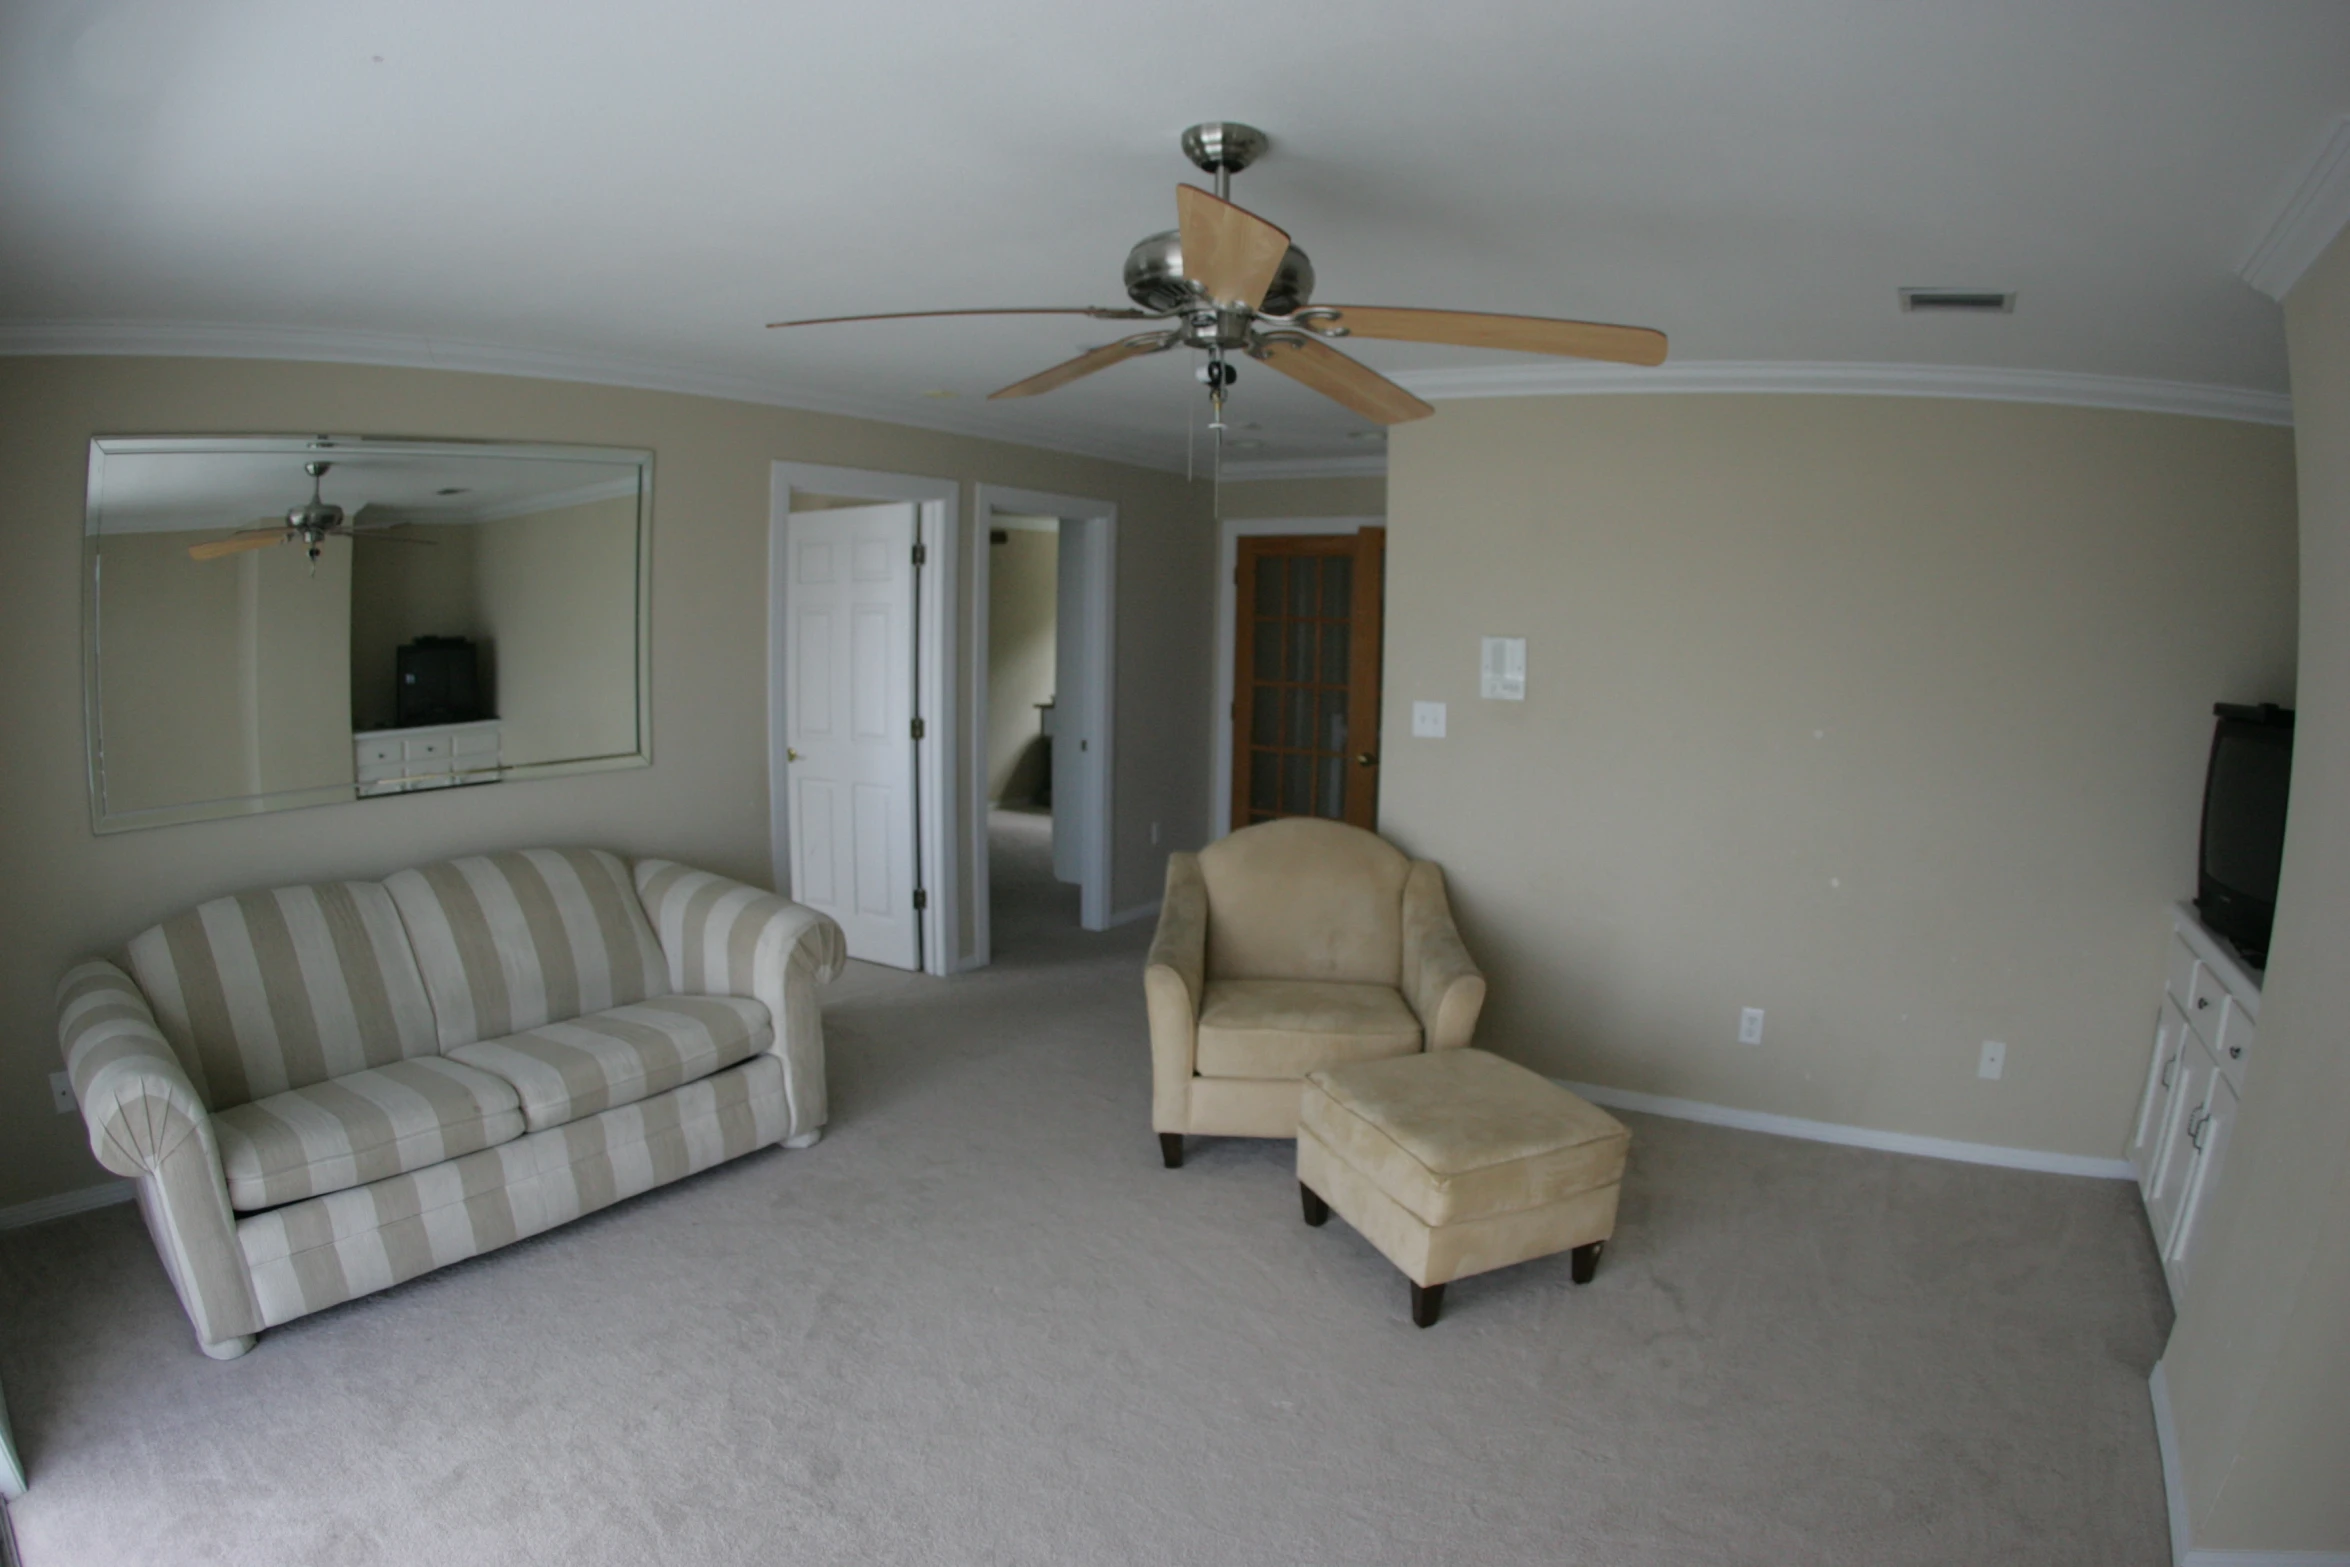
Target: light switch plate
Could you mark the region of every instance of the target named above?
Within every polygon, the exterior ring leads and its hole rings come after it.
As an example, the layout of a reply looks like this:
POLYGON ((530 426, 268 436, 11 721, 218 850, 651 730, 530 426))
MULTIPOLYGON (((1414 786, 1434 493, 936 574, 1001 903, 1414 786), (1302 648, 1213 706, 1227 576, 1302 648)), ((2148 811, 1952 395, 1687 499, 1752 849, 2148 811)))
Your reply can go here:
POLYGON ((1444 702, 1416 701, 1412 705, 1412 733, 1415 737, 1442 738, 1446 735, 1447 706, 1444 702))
POLYGON ((1489 636, 1482 639, 1481 674, 1481 697, 1491 700, 1523 701, 1525 697, 1526 673, 1526 643, 1524 637, 1503 637, 1489 636))

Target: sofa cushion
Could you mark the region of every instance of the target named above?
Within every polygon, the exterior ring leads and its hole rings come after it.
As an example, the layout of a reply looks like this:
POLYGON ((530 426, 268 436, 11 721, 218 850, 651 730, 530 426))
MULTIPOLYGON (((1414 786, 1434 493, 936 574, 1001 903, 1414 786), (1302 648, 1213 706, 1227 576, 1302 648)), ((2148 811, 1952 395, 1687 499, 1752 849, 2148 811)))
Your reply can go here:
POLYGON ((671 995, 457 1048, 449 1057, 501 1078, 516 1090, 529 1130, 540 1131, 616 1106, 633 1103, 709 1075, 768 1048, 775 1038, 767 1007, 743 997, 671 995))
POLYGON ((396 873, 384 882, 405 924, 432 1006, 442 1051, 661 996, 669 991, 666 959, 639 902, 626 866, 616 856, 596 850, 529 850, 465 858, 396 873))
POLYGON ((330 883, 240 894, 207 902, 140 934, 128 944, 127 965, 206 1107, 215 1111, 438 1050, 433 1014, 401 918, 383 885, 372 883, 330 883))
POLYGON ((503 1143, 522 1134, 524 1123, 516 1092, 498 1077, 441 1057, 426 1056, 348 1074, 229 1109, 213 1117, 232 1207, 246 1212, 359 1186, 503 1143))
POLYGON ((1300 1127, 1428 1225, 1447 1225, 1561 1201, 1579 1192, 1621 1181, 1630 1135, 1622 1123, 1546 1078, 1482 1050, 1448 1049, 1408 1059, 1337 1066, 1311 1074, 1301 1095, 1300 1127))
POLYGON ((1397 990, 1386 985, 1289 980, 1210 980, 1205 985, 1197 1031, 1196 1070, 1203 1076, 1254 1078, 1300 1078, 1318 1068, 1344 1062, 1377 1059, 1419 1051, 1422 1044, 1421 1026, 1397 990))

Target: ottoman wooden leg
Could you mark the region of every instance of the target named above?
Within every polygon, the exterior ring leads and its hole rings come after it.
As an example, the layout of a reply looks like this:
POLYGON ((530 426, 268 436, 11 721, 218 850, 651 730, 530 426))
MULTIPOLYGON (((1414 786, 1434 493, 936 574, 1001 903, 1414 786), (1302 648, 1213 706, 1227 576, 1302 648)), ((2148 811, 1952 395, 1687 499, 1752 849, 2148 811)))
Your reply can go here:
POLYGON ((1412 1317, 1416 1327, 1423 1329, 1433 1325, 1438 1319, 1446 1286, 1441 1283, 1425 1287, 1413 1281, 1410 1285, 1412 1317))
POLYGON ((1158 1136, 1165 1168, 1180 1169, 1183 1161, 1184 1143, 1182 1134, 1162 1132, 1158 1136))
POLYGON ((1581 1285, 1589 1282, 1594 1278, 1605 1241, 1595 1241, 1573 1249, 1571 1253, 1571 1277, 1574 1284, 1581 1285))
POLYGON ((1318 1228, 1325 1224, 1330 1216, 1329 1204, 1301 1181, 1299 1187, 1305 1224, 1318 1228))

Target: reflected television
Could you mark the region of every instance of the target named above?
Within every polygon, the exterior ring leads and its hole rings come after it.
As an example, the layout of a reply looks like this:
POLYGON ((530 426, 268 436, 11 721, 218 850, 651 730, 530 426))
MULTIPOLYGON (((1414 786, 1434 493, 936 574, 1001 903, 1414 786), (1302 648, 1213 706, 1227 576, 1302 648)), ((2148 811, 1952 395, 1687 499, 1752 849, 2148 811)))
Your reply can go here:
POLYGON ((2254 707, 2220 704, 2208 766, 2200 835, 2197 911, 2204 924, 2232 944, 2253 967, 2265 967, 2274 917, 2286 825, 2295 713, 2270 704, 2254 707))

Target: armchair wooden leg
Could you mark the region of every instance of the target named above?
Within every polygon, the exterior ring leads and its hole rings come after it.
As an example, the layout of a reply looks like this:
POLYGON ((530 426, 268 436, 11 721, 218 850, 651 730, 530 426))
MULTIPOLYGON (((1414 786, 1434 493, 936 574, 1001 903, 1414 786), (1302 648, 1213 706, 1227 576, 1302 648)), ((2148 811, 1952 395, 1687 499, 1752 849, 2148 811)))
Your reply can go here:
POLYGON ((1158 1136, 1165 1169, 1180 1169, 1183 1163, 1184 1141, 1182 1133, 1160 1132, 1158 1136))
POLYGON ((1330 1209, 1326 1201, 1301 1181, 1299 1190, 1302 1202, 1304 1222, 1310 1226, 1319 1227, 1325 1224, 1330 1216, 1330 1209))
POLYGON ((1425 1286, 1412 1281, 1410 1288, 1412 1319, 1416 1327, 1424 1329, 1433 1325, 1438 1319, 1446 1286, 1441 1283, 1425 1286))
POLYGON ((1573 1283, 1579 1285, 1588 1283, 1594 1278, 1605 1240, 1592 1242, 1575 1248, 1571 1251, 1571 1276, 1573 1283))

